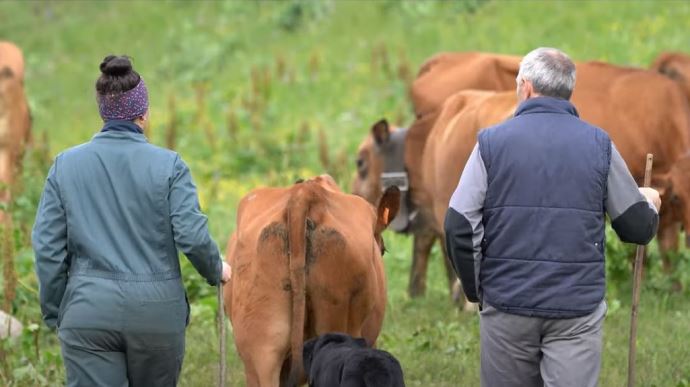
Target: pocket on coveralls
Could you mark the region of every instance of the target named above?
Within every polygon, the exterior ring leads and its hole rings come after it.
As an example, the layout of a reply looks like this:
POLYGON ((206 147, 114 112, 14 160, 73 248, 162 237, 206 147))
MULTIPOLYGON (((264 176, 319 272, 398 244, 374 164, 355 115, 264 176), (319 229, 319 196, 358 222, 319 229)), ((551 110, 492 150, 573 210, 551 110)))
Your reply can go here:
POLYGON ((183 289, 178 281, 135 282, 127 284, 129 297, 128 301, 129 305, 127 309, 130 314, 126 318, 128 331, 140 333, 177 333, 185 330, 187 305, 183 289))

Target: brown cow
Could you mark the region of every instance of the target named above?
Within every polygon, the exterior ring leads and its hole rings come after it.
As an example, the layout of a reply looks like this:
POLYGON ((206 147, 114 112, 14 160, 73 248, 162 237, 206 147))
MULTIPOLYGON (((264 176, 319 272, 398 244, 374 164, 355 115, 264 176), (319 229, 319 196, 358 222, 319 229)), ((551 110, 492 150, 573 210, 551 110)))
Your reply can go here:
MULTIPOLYGON (((357 159, 357 174, 352 183, 352 193, 362 197, 371 203, 375 203, 377 195, 391 183, 384 181, 385 173, 392 171, 405 172, 404 154, 409 143, 405 138, 406 130, 398 128, 392 128, 384 118, 371 127, 371 134, 360 144, 357 159), (390 157, 397 154, 400 157, 390 157)), ((402 187, 403 193, 400 204, 401 208, 391 227, 395 231, 413 234, 413 259, 409 283, 408 293, 413 297, 422 295, 426 284, 427 257, 438 235, 429 227, 430 221, 427 220, 427 213, 418 211, 408 212, 410 206, 409 183, 404 181, 400 184, 397 178, 391 182, 402 187)), ((456 276, 448 259, 444 259, 449 284, 452 289, 456 282, 456 276)), ((459 286, 454 293, 459 296, 459 286)))
MULTIPOLYGON (((497 92, 466 90, 451 96, 444 105, 438 119, 429 136, 423 155, 422 174, 425 188, 432 192, 432 201, 424 207, 433 209, 434 225, 437 232, 441 233, 448 202, 456 186, 465 163, 476 141, 476 136, 480 129, 494 125, 510 117, 516 108, 517 100, 514 92, 497 92)), ((654 130, 641 131, 631 138, 628 134, 627 127, 619 125, 613 120, 606 122, 606 118, 621 115, 616 109, 627 111, 626 105, 622 103, 608 110, 611 114, 600 117, 596 117, 592 109, 596 104, 583 105, 579 112, 582 118, 606 129, 617 148, 633 149, 637 146, 659 155, 659 166, 668 165, 659 179, 670 180, 665 187, 685 186, 690 165, 690 154, 678 154, 680 147, 671 146, 664 140, 668 135, 683 143, 684 133, 671 133, 654 130), (671 165, 668 161, 668 154, 675 155, 676 161, 671 165), (627 146, 621 146, 624 142, 627 146)), ((628 112, 631 120, 644 116, 653 121, 654 115, 663 116, 668 112, 638 112, 628 112)), ((602 99, 612 98, 621 100, 623 96, 613 89, 612 96, 606 94, 592 97, 602 99)), ((640 174, 644 164, 640 162, 633 170, 640 174)), ((678 190, 687 196, 687 190, 683 188, 678 190)), ((672 129, 681 130, 678 126, 668 125, 672 129)))
MULTIPOLYGON (((655 59, 650 68, 672 79, 680 85, 689 101, 690 101, 690 55, 679 52, 663 52, 655 59)), ((690 170, 690 155, 686 154, 674 165, 670 177, 670 185, 677 187, 671 191, 677 196, 672 196, 670 201, 665 201, 665 206, 671 206, 669 212, 683 214, 684 219, 690 219, 690 198, 687 193, 690 192, 690 180, 686 176, 687 171, 690 170)), ((670 224, 662 224, 659 228, 669 229, 670 231, 659 236, 661 246, 667 249, 676 250, 678 247, 678 224, 667 219, 664 223, 672 223, 670 224)), ((672 270, 670 263, 667 259, 664 259, 664 269, 668 272, 672 270)), ((690 232, 686 228, 686 246, 690 246, 690 232)))
MULTIPOLYGON (((654 174, 654 185, 666 192, 665 197, 672 204, 661 209, 660 243, 663 250, 677 248, 677 229, 674 225, 676 219, 682 220, 686 230, 690 230, 690 214, 686 209, 690 199, 690 165, 687 154, 690 150, 690 112, 687 101, 677 87, 669 80, 650 71, 618 67, 598 62, 578 64, 578 73, 582 75, 573 95, 573 101, 583 119, 606 130, 621 153, 633 175, 640 180, 644 173, 644 155, 649 152, 655 155, 654 174), (595 83, 590 73, 599 73, 602 79, 595 83)), ((476 140, 476 133, 481 128, 498 123, 512 114, 516 107, 516 97, 514 91, 507 91, 489 98, 485 92, 476 97, 476 92, 459 93, 447 100, 424 148, 422 168, 423 186, 428 192, 433 204, 422 202, 422 208, 433 208, 436 228, 440 232, 447 204, 467 158, 476 140), (464 104, 475 105, 475 109, 457 108, 453 99, 465 100, 464 104), (457 112, 450 122, 444 123, 445 115, 452 115, 453 111, 457 112), (448 160, 459 160, 456 168, 450 168, 448 160), (437 160, 436 164, 429 163, 428 158, 437 160), (442 181, 444 185, 438 185, 437 181, 442 181), (451 139, 449 133, 455 133, 451 139)), ((669 260, 664 258, 665 269, 669 271, 669 260)))
POLYGON ((378 210, 362 198, 342 193, 330 176, 322 176, 285 188, 266 188, 254 190, 240 201, 237 217, 237 227, 228 245, 227 260, 233 268, 233 277, 225 287, 226 312, 232 323, 236 346, 245 368, 247 386, 293 386, 299 379, 303 384, 302 353, 303 341, 334 330, 365 339, 369 345, 374 345, 381 329, 386 301, 386 289, 382 258, 384 248, 381 233, 395 216, 399 205, 399 191, 394 188, 387 190, 379 201, 378 210))
MULTIPOLYGON (((670 194, 665 200, 672 198, 683 206, 690 188, 678 183, 687 180, 690 170, 675 168, 675 180, 670 177, 671 166, 688 150, 690 129, 687 100, 674 82, 652 71, 621 67, 599 62, 577 64, 577 80, 573 100, 583 119, 608 130, 634 176, 641 181, 646 152, 655 152, 654 185, 670 194)), ((488 82, 478 77, 461 78, 469 72, 457 70, 443 61, 467 61, 467 66, 489 66, 488 70, 478 67, 472 69, 477 73, 496 74, 502 80, 487 84, 501 85, 513 78, 510 90, 514 94, 514 80, 519 67, 519 57, 498 55, 493 62, 485 57, 493 55, 470 53, 454 55, 447 54, 436 56, 423 66, 412 90, 413 102, 426 106, 408 131, 405 146, 405 164, 409 178, 412 212, 417 214, 413 230, 415 242, 410 288, 410 294, 414 296, 424 292, 428 253, 438 233, 431 235, 428 230, 438 228, 431 204, 436 193, 429 189, 424 175, 423 160, 427 153, 426 143, 441 111, 429 108, 432 98, 445 99, 452 88, 460 89, 485 86, 488 82), (436 94, 420 80, 435 78, 444 79, 445 86, 436 94), (515 72, 510 74, 511 65, 515 72)), ((677 248, 677 222, 682 212, 666 205, 662 210, 659 238, 662 251, 677 248)), ((373 160, 361 156, 377 156, 376 152, 368 152, 366 140, 360 149, 358 164, 365 169, 373 160)), ((376 184, 372 177, 363 178, 359 175, 357 186, 376 184)), ((450 185, 457 183, 459 175, 446 177, 451 181, 450 185)), ((664 256, 664 267, 670 271, 669 260, 664 256)), ((690 220, 689 214, 684 221, 687 231, 690 220)), ((456 63, 456 67, 463 67, 466 63, 456 63)))
MULTIPOLYGON (((23 61, 20 50, 12 44, 0 41, 0 203, 8 203, 11 198, 11 189, 21 163, 26 143, 30 141, 31 135, 30 129, 31 121, 29 109, 23 86, 23 61)), ((0 210, 0 222, 6 221, 4 213, 0 210)))

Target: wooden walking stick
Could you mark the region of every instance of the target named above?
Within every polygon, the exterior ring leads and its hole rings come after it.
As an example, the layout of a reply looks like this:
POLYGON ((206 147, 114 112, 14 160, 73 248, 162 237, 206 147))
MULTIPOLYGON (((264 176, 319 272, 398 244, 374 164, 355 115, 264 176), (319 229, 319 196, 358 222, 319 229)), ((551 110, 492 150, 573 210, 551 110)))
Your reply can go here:
POLYGON ((220 353, 219 360, 219 370, 218 387, 225 387, 226 369, 226 332, 225 330, 226 326, 225 321, 223 291, 223 284, 221 281, 218 286, 218 313, 217 317, 219 326, 219 349, 220 353))
MULTIPOLYGON (((633 296, 631 314, 630 334, 629 343, 628 370, 628 387, 633 387, 635 384, 635 370, 636 348, 637 319, 641 285, 643 260, 645 252, 645 245, 638 245, 634 263, 633 296)), ((647 154, 646 161, 646 165, 644 179, 644 187, 649 187, 651 183, 651 178, 653 159, 653 154, 647 154)))

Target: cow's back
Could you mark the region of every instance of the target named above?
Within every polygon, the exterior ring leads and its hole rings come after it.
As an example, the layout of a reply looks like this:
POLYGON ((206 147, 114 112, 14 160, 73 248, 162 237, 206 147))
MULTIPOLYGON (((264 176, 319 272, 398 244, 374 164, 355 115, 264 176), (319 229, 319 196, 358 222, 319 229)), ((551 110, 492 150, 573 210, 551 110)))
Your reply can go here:
POLYGON ((490 90, 505 90, 515 88, 515 78, 518 71, 521 58, 516 56, 478 52, 445 52, 433 56, 422 65, 412 85, 411 96, 416 115, 420 117, 439 109, 445 100, 458 91, 467 89, 490 90))
MULTIPOLYGON (((292 206, 297 195, 309 195, 309 207, 306 217, 306 236, 305 241, 307 280, 307 293, 314 299, 320 297, 335 297, 334 291, 344 297, 365 285, 365 279, 375 267, 373 259, 380 259, 373 237, 375 215, 370 205, 359 197, 325 189, 310 181, 287 188, 266 188, 255 190, 242 199, 237 213, 237 229, 228 248, 228 253, 233 271, 232 289, 242 292, 259 286, 267 287, 286 295, 280 299, 289 303, 288 292, 291 288, 288 271, 289 229, 287 221, 290 211, 297 210, 292 206)), ((319 321, 307 321, 315 327, 319 325, 319 321)))
POLYGON ((582 119, 607 131, 635 177, 641 179, 644 172, 645 153, 654 153, 654 172, 657 176, 667 173, 675 161, 690 148, 690 112, 688 102, 681 88, 672 80, 653 71, 612 65, 600 62, 586 62, 578 65, 578 77, 572 99, 582 119))
MULTIPOLYGON (((380 253, 373 236, 376 218, 373 209, 364 199, 339 192, 336 186, 320 178, 284 188, 269 188, 254 190, 242 199, 237 213, 237 228, 229 243, 227 256, 233 269, 233 276, 225 291, 227 310, 232 320, 238 350, 245 364, 249 382, 251 386, 251 368, 262 368, 256 363, 281 362, 284 372, 288 364, 280 354, 290 353, 305 340, 329 332, 344 332, 357 337, 365 337, 370 344, 374 343, 382 325, 385 302, 385 281, 380 253)), ((257 379, 268 373, 258 371, 257 379)))

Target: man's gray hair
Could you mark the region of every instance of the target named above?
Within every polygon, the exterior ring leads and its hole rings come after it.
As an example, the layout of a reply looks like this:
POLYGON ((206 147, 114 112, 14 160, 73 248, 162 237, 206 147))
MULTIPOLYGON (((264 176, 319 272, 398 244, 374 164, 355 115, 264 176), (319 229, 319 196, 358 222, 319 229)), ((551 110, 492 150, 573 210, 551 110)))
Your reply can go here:
POLYGON ((531 81, 535 92, 541 95, 565 99, 569 100, 572 94, 575 84, 576 69, 574 64, 566 54, 558 49, 545 47, 540 47, 528 53, 521 61, 517 81, 519 82, 521 78, 526 80, 531 81))

